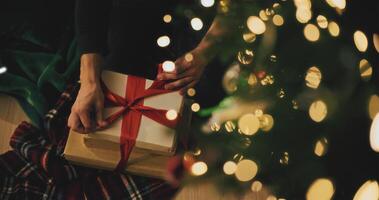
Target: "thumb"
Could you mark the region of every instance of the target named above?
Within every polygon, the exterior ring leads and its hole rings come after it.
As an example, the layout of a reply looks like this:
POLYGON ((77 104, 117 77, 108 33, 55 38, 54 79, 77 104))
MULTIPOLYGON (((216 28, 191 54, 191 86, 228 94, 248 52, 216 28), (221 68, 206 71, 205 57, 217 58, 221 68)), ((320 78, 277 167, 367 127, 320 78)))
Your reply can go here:
POLYGON ((96 121, 99 128, 101 128, 107 126, 107 122, 104 120, 103 115, 103 105, 98 105, 96 108, 96 121))

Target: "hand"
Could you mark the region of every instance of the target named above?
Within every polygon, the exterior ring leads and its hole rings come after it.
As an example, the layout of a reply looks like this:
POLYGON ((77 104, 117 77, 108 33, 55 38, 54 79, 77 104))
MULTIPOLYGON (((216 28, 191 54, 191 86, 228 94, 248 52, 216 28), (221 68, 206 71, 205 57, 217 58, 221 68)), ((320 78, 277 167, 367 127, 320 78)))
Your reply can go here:
POLYGON ((158 74, 156 79, 160 80, 171 81, 165 85, 165 89, 172 90, 180 90, 180 94, 185 94, 188 89, 195 86, 195 84, 199 81, 202 74, 206 65, 208 64, 209 60, 205 58, 205 57, 201 50, 196 49, 179 58, 175 62, 175 70, 172 72, 163 72, 158 74))

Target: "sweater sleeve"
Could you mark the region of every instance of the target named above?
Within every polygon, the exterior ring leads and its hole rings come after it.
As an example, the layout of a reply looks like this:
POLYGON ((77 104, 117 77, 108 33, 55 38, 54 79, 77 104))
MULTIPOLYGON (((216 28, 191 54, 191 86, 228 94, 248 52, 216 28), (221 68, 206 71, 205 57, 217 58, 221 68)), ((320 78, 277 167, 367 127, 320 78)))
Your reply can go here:
POLYGON ((105 54, 107 51, 107 35, 109 22, 110 12, 112 4, 112 0, 76 0, 76 9, 75 13, 76 17, 75 21, 76 31, 78 41, 78 45, 79 51, 81 55, 87 53, 96 53, 105 54))

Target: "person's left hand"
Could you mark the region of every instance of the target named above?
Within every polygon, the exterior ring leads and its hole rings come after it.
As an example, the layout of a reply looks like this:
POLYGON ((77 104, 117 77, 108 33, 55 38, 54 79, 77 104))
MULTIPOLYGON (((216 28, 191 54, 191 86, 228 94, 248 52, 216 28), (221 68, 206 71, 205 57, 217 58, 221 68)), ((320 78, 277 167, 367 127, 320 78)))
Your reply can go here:
POLYGON ((165 89, 170 90, 180 90, 180 94, 185 94, 188 89, 194 87, 197 82, 199 81, 202 74, 206 65, 208 64, 209 60, 200 50, 196 49, 186 54, 175 61, 175 70, 172 72, 163 72, 158 74, 157 77, 158 80, 164 80, 170 82, 165 85, 165 89))

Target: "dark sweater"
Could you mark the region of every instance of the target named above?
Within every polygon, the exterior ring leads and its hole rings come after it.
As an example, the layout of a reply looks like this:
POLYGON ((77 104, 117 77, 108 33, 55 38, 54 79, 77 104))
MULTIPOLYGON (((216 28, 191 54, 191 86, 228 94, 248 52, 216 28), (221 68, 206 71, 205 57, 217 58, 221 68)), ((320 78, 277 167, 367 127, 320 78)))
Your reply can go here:
POLYGON ((190 43, 193 43, 188 35, 186 45, 183 44, 183 39, 187 33, 191 32, 189 28, 188 20, 181 20, 175 15, 174 10, 179 1, 177 0, 139 0, 135 1, 125 0, 77 0, 76 11, 76 25, 78 40, 78 45, 81 53, 100 53, 106 56, 106 68, 125 73, 129 73, 153 78, 157 64, 169 59, 173 60, 185 52, 182 50, 189 50, 190 43), (169 47, 162 48, 157 45, 157 38, 164 35, 168 35, 171 39, 171 43, 169 47), (162 17, 166 14, 173 15, 173 19, 171 23, 165 23, 162 17))

